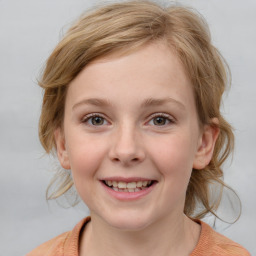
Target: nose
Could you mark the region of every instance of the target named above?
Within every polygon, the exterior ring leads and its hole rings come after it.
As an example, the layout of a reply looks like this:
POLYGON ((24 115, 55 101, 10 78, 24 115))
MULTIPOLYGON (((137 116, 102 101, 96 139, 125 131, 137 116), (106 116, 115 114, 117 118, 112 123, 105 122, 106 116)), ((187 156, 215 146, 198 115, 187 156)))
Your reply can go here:
POLYGON ((109 152, 109 156, 111 160, 111 161, 119 163, 124 165, 127 166, 133 165, 142 162, 145 158, 145 153, 139 132, 134 128, 128 125, 124 125, 121 127, 117 128, 117 131, 113 134, 111 144, 111 148, 109 152))

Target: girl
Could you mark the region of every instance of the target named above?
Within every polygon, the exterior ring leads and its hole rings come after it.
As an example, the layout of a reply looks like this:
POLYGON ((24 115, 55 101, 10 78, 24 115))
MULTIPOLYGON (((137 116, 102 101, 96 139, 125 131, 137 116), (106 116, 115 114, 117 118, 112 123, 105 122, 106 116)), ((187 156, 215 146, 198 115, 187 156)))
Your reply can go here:
POLYGON ((47 153, 56 153, 63 169, 63 183, 50 197, 57 198, 71 188, 74 184, 79 195, 90 210, 90 216, 78 223, 75 228, 45 243, 27 255, 48 256, 148 255, 166 256, 171 255, 250 255, 243 247, 216 232, 200 219, 208 213, 215 213, 218 207, 221 195, 215 199, 210 196, 210 184, 225 186, 222 180, 223 174, 221 166, 232 150, 233 144, 233 134, 230 126, 221 115, 220 110, 221 97, 227 84, 227 66, 217 50, 211 43, 209 32, 203 19, 197 14, 183 7, 175 7, 163 8, 156 4, 146 1, 134 1, 118 4, 111 4, 89 12, 73 25, 48 59, 40 85, 45 89, 39 128, 40 140, 47 153), (73 173, 71 179, 68 169, 73 173))

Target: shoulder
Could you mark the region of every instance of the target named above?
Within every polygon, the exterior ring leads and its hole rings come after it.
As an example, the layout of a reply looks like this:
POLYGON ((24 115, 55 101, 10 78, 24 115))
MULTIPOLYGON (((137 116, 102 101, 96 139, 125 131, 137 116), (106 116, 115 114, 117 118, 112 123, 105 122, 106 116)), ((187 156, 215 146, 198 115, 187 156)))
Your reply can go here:
POLYGON ((66 232, 62 234, 42 244, 26 255, 27 256, 56 256, 63 255, 63 250, 65 242, 70 235, 71 232, 66 232))
POLYGON ((191 256, 211 255, 226 256, 249 256, 251 255, 244 247, 221 234, 217 232, 207 224, 201 221, 196 221, 201 224, 201 233, 198 244, 192 253, 191 256))
POLYGON ((90 221, 90 220, 89 216, 79 222, 74 228, 72 231, 69 231, 62 234, 42 244, 26 255, 27 256, 63 256, 64 254, 68 256, 78 256, 79 239, 81 231, 86 223, 90 221))

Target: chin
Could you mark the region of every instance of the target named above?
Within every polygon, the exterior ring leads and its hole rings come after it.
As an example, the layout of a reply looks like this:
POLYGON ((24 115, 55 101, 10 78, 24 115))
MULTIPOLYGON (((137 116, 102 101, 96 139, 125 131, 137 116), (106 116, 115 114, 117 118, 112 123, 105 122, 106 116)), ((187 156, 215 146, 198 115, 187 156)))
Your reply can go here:
POLYGON ((138 211, 136 214, 128 213, 116 215, 112 215, 111 217, 107 218, 104 219, 105 222, 113 228, 125 231, 140 231, 146 228, 150 225, 151 221, 148 217, 140 213, 139 215, 138 211))

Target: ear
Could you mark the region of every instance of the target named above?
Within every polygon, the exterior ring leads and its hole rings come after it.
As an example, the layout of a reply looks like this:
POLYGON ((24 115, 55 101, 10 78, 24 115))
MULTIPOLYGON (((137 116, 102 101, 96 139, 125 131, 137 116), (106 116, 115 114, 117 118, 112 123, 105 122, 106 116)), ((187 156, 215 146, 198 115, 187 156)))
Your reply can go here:
POLYGON ((63 132, 61 129, 62 128, 57 128, 54 133, 54 135, 56 146, 57 153, 59 161, 61 165, 64 169, 68 169, 72 168, 70 166, 68 154, 66 148, 65 140, 63 132))
POLYGON ((219 122, 217 118, 213 118, 210 124, 204 125, 201 136, 199 140, 197 151, 194 160, 193 164, 193 168, 199 170, 205 168, 209 163, 211 161, 214 150, 215 144, 219 134, 219 125, 218 127, 219 122))

